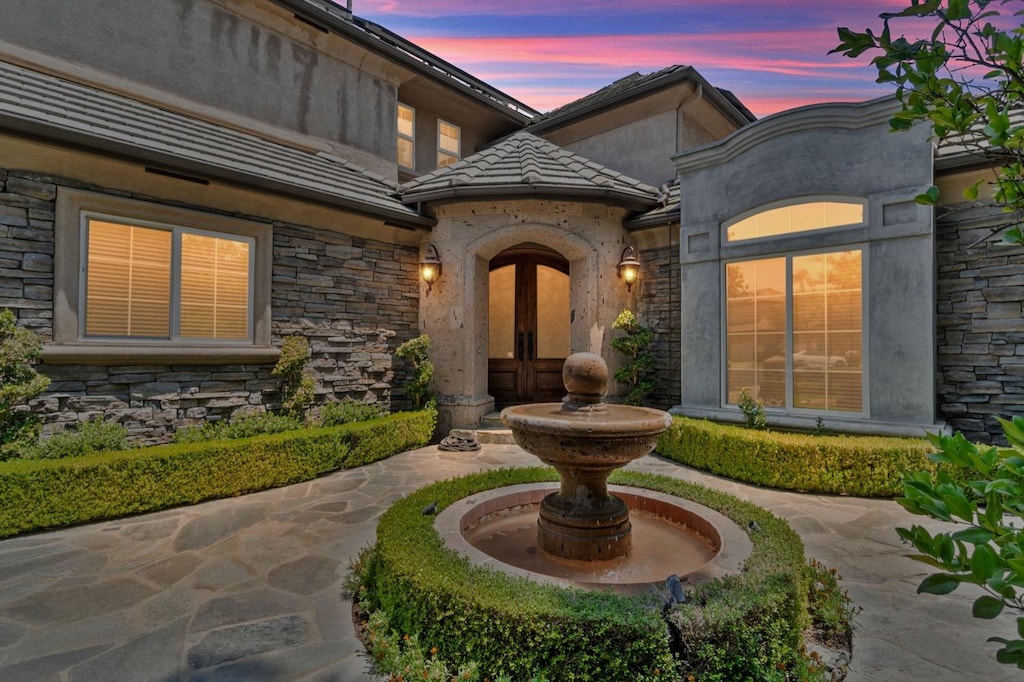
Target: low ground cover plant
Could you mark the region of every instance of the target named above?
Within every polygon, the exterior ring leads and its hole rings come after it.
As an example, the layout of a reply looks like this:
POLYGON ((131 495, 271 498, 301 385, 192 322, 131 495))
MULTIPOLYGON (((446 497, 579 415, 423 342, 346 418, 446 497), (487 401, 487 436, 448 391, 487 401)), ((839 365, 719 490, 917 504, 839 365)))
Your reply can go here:
POLYGON ((660 438, 657 450, 659 454, 692 467, 736 480, 775 488, 817 493, 875 497, 893 497, 902 493, 903 471, 934 467, 927 457, 935 448, 925 439, 872 436, 820 435, 759 430, 676 416, 672 425, 660 438))
POLYGON ((327 428, 310 428, 231 440, 179 443, 123 451, 88 454, 81 457, 0 462, 0 537, 145 512, 221 497, 227 497, 308 480, 337 469, 357 467, 428 443, 436 422, 436 410, 427 409, 416 412, 397 413, 375 420, 327 428))
POLYGON ((199 426, 184 427, 177 430, 173 439, 175 443, 203 442, 224 439, 245 438, 263 434, 279 433, 303 428, 303 419, 291 413, 279 414, 264 412, 238 413, 229 420, 205 423, 199 426))
POLYGON ((53 459, 65 457, 78 457, 92 453, 132 449, 133 445, 128 439, 128 430, 121 424, 94 419, 79 425, 77 429, 64 431, 56 433, 46 440, 22 444, 18 451, 21 457, 27 459, 53 459))
POLYGON ((550 468, 493 471, 438 483, 416 491, 391 507, 378 524, 377 542, 355 564, 352 584, 357 601, 371 614, 382 613, 388 630, 414 637, 450 670, 475 663, 478 673, 490 679, 527 680, 543 674, 547 680, 680 680, 691 674, 702 680, 789 680, 814 678, 799 650, 807 620, 807 579, 801 541, 788 525, 762 508, 723 493, 678 480, 632 472, 616 472, 611 482, 654 489, 690 499, 720 511, 750 531, 754 550, 740 575, 689 590, 686 603, 668 608, 659 595, 629 597, 542 585, 473 565, 444 546, 423 509, 433 503, 440 509, 477 491, 519 483, 558 480, 550 468))

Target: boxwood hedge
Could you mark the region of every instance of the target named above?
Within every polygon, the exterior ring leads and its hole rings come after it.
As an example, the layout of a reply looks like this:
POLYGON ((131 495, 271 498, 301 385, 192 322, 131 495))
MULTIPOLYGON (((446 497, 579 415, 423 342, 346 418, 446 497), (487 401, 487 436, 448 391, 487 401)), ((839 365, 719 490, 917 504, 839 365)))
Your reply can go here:
POLYGON ((371 612, 382 611, 393 628, 432 648, 438 658, 457 666, 476 661, 487 678, 505 675, 520 681, 541 673, 550 682, 562 680, 677 680, 700 672, 700 679, 782 679, 798 665, 800 635, 806 616, 806 590, 802 541, 789 526, 766 510, 726 494, 675 479, 632 472, 616 472, 611 482, 657 490, 694 500, 719 511, 751 531, 753 551, 741 574, 691 590, 683 611, 666 609, 660 595, 633 597, 543 585, 476 565, 444 546, 424 508, 434 501, 440 509, 475 492, 513 484, 558 480, 552 469, 535 468, 493 471, 442 482, 421 489, 393 505, 379 521, 376 544, 364 553, 354 571, 360 605, 371 612))
POLYGON ((758 430, 675 416, 672 426, 661 436, 657 448, 659 454, 692 467, 736 480, 769 487, 807 492, 872 497, 891 497, 903 494, 902 477, 903 471, 935 468, 926 456, 936 448, 925 439, 870 436, 818 435, 758 430))
POLYGON ((0 538, 30 531, 117 517, 266 489, 307 480, 334 470, 360 466, 427 443, 432 434, 437 413, 431 408, 423 411, 398 413, 378 419, 335 427, 306 429, 240 439, 174 444, 52 460, 14 460, 0 463, 0 538))

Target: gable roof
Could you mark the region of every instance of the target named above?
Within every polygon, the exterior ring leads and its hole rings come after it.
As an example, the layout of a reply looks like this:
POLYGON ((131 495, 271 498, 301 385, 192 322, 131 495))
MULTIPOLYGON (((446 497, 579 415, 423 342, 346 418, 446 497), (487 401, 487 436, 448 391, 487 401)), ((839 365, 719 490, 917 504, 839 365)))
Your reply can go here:
POLYGON ((713 87, 692 66, 674 65, 649 74, 634 73, 619 79, 601 89, 536 118, 527 126, 530 131, 538 134, 604 111, 625 102, 686 81, 691 80, 701 87, 706 97, 710 99, 727 115, 733 118, 738 125, 744 125, 757 119, 731 92, 713 87))
POLYGON ((475 197, 485 198, 519 196, 555 196, 560 198, 597 199, 636 210, 647 209, 657 204, 658 192, 656 188, 612 170, 525 131, 519 131, 505 138, 489 148, 402 185, 401 196, 406 203, 470 198, 475 197))
POLYGON ((124 97, 0 61, 0 128, 76 144, 106 154, 112 153, 156 165, 163 169, 257 186, 375 216, 405 227, 429 226, 435 223, 397 201, 397 184, 342 159, 322 152, 301 150, 124 97))

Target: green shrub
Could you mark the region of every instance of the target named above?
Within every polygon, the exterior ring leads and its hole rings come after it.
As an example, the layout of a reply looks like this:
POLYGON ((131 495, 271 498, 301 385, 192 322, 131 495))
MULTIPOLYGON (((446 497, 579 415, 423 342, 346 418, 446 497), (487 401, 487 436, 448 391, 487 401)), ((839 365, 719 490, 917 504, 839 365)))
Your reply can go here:
POLYGON ((258 435, 284 432, 302 428, 303 424, 301 418, 292 414, 277 414, 262 412, 250 412, 232 417, 229 421, 211 422, 198 426, 180 428, 174 435, 174 443, 206 442, 214 440, 246 438, 258 435))
POLYGON ((281 348, 281 354, 271 374, 282 379, 282 403, 281 408, 285 413, 293 415, 301 421, 304 417, 306 410, 315 400, 315 383, 313 377, 306 373, 304 367, 311 354, 309 341, 303 335, 293 335, 285 338, 281 348))
POLYGON ((731 496, 683 481, 633 472, 616 472, 612 482, 658 490, 690 499, 720 511, 745 528, 754 522, 753 551, 741 575, 691 592, 687 608, 720 628, 694 632, 674 657, 661 600, 657 595, 627 596, 544 585, 472 564, 444 546, 422 508, 434 501, 441 509, 477 491, 514 484, 558 480, 552 469, 533 468, 493 471, 438 483, 419 490, 392 506, 378 523, 377 542, 360 563, 358 596, 365 609, 383 612, 393 628, 437 649, 437 657, 454 665, 477 662, 483 674, 493 679, 506 675, 517 681, 542 673, 552 680, 675 680, 701 662, 699 651, 729 648, 721 667, 738 675, 727 679, 759 679, 761 669, 794 670, 798 666, 800 634, 806 619, 806 587, 802 542, 789 526, 765 510, 731 496), (745 663, 757 657, 757 666, 745 663))
POLYGON ((227 497, 307 480, 336 469, 357 467, 427 443, 436 423, 436 411, 427 410, 397 414, 373 421, 322 429, 307 429, 234 440, 182 443, 54 460, 17 460, 0 463, 0 537, 36 530, 118 517, 221 497, 227 497))
POLYGON ((23 445, 33 442, 38 434, 38 417, 22 408, 30 399, 43 392, 50 385, 50 379, 38 373, 32 365, 40 353, 42 343, 37 335, 17 325, 15 315, 9 310, 0 311, 0 460, 17 455, 23 445))
POLYGON ((744 417, 745 424, 749 428, 762 430, 767 428, 767 420, 764 408, 763 402, 755 399, 750 395, 746 389, 742 389, 738 401, 738 406, 744 417))
POLYGON ((653 340, 653 331, 650 327, 640 324, 633 313, 627 309, 623 309, 612 324, 614 329, 624 332, 625 336, 616 338, 611 341, 612 348, 626 356, 628 363, 614 373, 615 380, 628 386, 631 390, 622 401, 626 404, 642 406, 648 394, 654 389, 654 380, 648 377, 654 364, 654 358, 648 349, 653 340))
POLYGON ((128 431, 123 425, 116 423, 105 423, 100 418, 81 424, 77 430, 70 430, 57 433, 47 439, 34 444, 23 446, 22 457, 28 459, 53 459, 67 457, 78 457, 92 453, 117 451, 130 449, 132 445, 128 440, 128 431))
POLYGON ((396 350, 396 356, 411 363, 413 367, 413 372, 404 389, 404 393, 412 402, 413 407, 417 409, 425 405, 430 398, 430 391, 429 386, 434 373, 434 366, 428 355, 430 341, 427 335, 423 334, 400 345, 396 350))
POLYGON ((875 497, 891 497, 901 493, 903 471, 930 467, 927 455, 935 449, 927 440, 873 436, 829 436, 756 430, 675 416, 672 426, 660 437, 657 450, 661 455, 695 468, 732 479, 769 487, 819 493, 875 497))
POLYGON ((380 405, 376 403, 366 403, 353 400, 346 397, 343 401, 327 403, 320 408, 319 419, 320 425, 325 427, 357 422, 378 418, 387 414, 386 410, 380 405))

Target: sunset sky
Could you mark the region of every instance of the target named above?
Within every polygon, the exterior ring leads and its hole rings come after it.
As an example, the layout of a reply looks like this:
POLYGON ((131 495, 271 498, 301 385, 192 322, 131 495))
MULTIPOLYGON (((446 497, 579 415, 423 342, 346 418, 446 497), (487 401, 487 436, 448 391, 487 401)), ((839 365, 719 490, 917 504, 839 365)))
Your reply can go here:
POLYGON ((868 60, 826 54, 837 43, 836 26, 859 30, 882 25, 877 14, 907 5, 900 0, 353 0, 353 12, 408 39, 538 110, 546 111, 583 96, 633 72, 649 73, 674 64, 692 65, 715 86, 731 90, 759 117, 787 108, 814 102, 864 100, 892 91, 876 84, 868 60))

